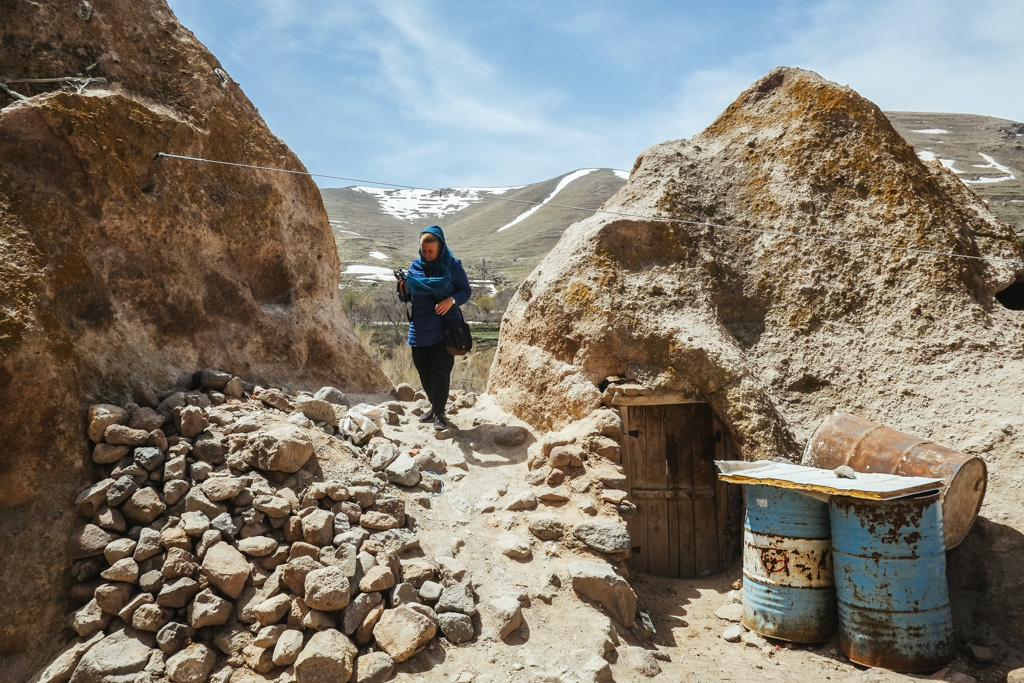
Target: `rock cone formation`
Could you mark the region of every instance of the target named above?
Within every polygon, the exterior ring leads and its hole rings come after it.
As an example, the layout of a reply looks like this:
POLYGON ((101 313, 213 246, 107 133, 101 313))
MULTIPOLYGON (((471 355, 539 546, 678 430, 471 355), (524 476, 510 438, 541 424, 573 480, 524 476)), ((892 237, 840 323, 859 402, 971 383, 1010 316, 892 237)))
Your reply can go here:
MULTIPOLYGON (((488 389, 504 408, 537 426, 559 427, 597 409, 609 377, 624 377, 652 391, 679 392, 709 402, 736 438, 744 458, 798 457, 802 442, 826 414, 841 409, 970 452, 985 452, 991 473, 1005 467, 990 487, 986 505, 1019 530, 1024 524, 1019 506, 1009 504, 1022 477, 1017 462, 1024 452, 1019 423, 1024 384, 1024 313, 1004 305, 1024 283, 1024 251, 1007 225, 994 218, 975 194, 937 163, 923 163, 877 107, 854 92, 806 71, 779 67, 754 84, 697 137, 659 144, 641 153, 626 185, 594 216, 574 225, 520 288, 505 317, 488 389), (990 260, 955 258, 923 252, 953 252, 990 260)), ((978 569, 991 591, 979 604, 995 605, 1011 592, 1013 557, 1007 554, 978 569)), ((1020 534, 1012 532, 1013 546, 1024 552, 1020 534)), ((971 538, 958 552, 971 553, 971 538)), ((1014 629, 1024 632, 1019 611, 1014 629)))
POLYGON ((0 41, 0 141, 0 378, 0 430, 7 455, 0 467, 0 539, 5 555, 0 581, 10 592, 0 608, 0 653, 0 667, 15 680, 22 669, 17 652, 30 651, 39 662, 60 624, 65 587, 54 582, 69 565, 59 538, 70 532, 70 512, 64 504, 87 478, 87 454, 80 438, 87 417, 81 407, 102 397, 125 396, 140 381, 156 387, 173 387, 196 367, 218 367, 253 379, 300 388, 332 384, 354 392, 384 388, 390 383, 361 350, 343 315, 337 284, 339 264, 317 188, 308 177, 156 158, 160 151, 302 171, 301 163, 267 128, 253 106, 207 50, 177 21, 164 2, 94 0, 78 3, 4 2, 0 41))
MULTIPOLYGON (((673 141, 647 149, 637 161, 628 184, 603 207, 607 212, 576 224, 525 283, 508 310, 489 388, 504 406, 537 426, 560 426, 598 407, 606 377, 624 376, 653 389, 686 392, 708 400, 729 423, 749 458, 796 455, 794 434, 805 435, 826 412, 842 404, 890 419, 910 402, 909 395, 871 397, 897 379, 897 373, 968 345, 984 347, 973 328, 1012 330, 1022 315, 1005 309, 992 295, 1013 284, 1024 263, 958 259, 887 249, 901 247, 1010 259, 1024 258, 1008 227, 991 216, 975 196, 938 165, 923 164, 872 103, 807 71, 778 68, 752 86, 707 129, 690 141, 673 141), (873 242, 881 248, 790 237, 794 233, 810 237, 873 242), (750 230, 714 228, 710 225, 739 226, 750 230)), ((913 371, 906 384, 913 387, 931 379, 913 371)))

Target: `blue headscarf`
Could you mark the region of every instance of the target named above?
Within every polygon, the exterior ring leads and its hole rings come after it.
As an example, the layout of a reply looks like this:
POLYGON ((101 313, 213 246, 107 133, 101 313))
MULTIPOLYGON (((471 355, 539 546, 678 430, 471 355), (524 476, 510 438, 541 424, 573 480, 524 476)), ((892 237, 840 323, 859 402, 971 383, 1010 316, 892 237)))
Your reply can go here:
POLYGON ((420 257, 413 261, 407 275, 407 283, 412 296, 432 296, 438 300, 444 298, 451 288, 451 269, 453 256, 447 246, 443 232, 440 226, 432 225, 420 232, 420 237, 427 233, 437 236, 440 240, 440 246, 438 256, 432 261, 425 260, 420 249, 420 257))

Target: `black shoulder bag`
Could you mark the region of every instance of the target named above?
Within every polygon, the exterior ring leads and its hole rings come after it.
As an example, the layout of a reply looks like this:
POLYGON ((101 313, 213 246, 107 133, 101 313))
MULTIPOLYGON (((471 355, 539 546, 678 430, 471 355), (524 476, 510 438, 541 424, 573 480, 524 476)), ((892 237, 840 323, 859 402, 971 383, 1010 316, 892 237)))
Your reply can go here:
MULTIPOLYGON (((462 316, 460 311, 459 320, 449 320, 446 313, 442 318, 444 333, 445 344, 449 353, 454 356, 460 356, 468 354, 472 348, 473 341, 469 325, 462 316)), ((457 306, 452 307, 458 310, 457 306)))

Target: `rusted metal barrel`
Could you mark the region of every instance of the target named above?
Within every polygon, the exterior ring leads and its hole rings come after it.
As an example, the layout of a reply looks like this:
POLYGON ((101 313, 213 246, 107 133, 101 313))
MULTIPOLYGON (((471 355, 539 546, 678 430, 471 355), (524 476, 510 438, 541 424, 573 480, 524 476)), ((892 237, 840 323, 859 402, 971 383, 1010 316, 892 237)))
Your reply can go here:
POLYGON ((950 661, 954 653, 951 613, 946 578, 945 550, 940 495, 933 494, 887 501, 834 497, 830 505, 833 557, 839 616, 839 643, 841 651, 854 663, 906 672, 937 670, 950 661))
POLYGON ((761 635, 794 642, 815 643, 829 641, 835 629, 837 617, 832 573, 829 510, 827 503, 793 491, 765 485, 747 485, 746 489, 747 509, 744 527, 743 572, 743 624, 761 635))
POLYGON ((912 436, 847 413, 833 413, 821 423, 810 438, 804 451, 803 464, 826 469, 847 465, 857 471, 943 478, 945 486, 942 492, 942 512, 946 549, 956 547, 968 533, 979 512, 987 486, 987 467, 983 460, 918 437, 912 436))

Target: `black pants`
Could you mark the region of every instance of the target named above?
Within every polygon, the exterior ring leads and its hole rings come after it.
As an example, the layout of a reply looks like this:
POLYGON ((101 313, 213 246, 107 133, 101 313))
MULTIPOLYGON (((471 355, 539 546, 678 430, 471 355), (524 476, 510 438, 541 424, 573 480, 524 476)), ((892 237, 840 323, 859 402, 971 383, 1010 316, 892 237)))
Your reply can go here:
POLYGON ((413 363, 420 377, 421 383, 431 405, 435 416, 443 416, 449 393, 451 372, 454 365, 454 358, 448 351, 443 341, 431 346, 411 346, 413 363))

